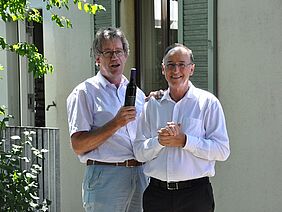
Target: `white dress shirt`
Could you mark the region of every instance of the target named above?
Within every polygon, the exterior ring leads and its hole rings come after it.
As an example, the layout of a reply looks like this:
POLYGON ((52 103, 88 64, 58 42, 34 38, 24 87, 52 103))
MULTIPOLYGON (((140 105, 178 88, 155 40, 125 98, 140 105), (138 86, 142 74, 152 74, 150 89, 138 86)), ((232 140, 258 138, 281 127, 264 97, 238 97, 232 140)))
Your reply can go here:
MULTIPOLYGON (((128 84, 128 80, 123 76, 122 80, 118 88, 105 79, 99 71, 96 76, 88 79, 76 87, 72 92, 67 99, 67 106, 69 129, 70 136, 76 132, 83 131, 90 131, 102 126, 114 118, 120 108, 124 105, 126 86, 128 84)), ((133 144, 136 134, 137 121, 134 121, 121 128, 112 136, 96 149, 89 152, 78 156, 81 162, 84 163, 89 159, 107 162, 122 162, 129 159, 135 159, 133 152, 133 144)), ((144 103, 145 95, 138 87, 136 98, 136 105, 137 117, 141 113, 144 103)))
POLYGON ((224 115, 220 102, 214 95, 206 91, 197 88, 189 81, 189 90, 181 100, 177 102, 173 101, 169 95, 169 88, 165 93, 162 99, 158 100, 152 98, 145 104, 144 109, 138 121, 138 126, 136 138, 134 145, 134 152, 138 161, 145 162, 144 171, 147 176, 153 177, 163 181, 181 181, 215 175, 215 160, 223 161, 227 159, 230 153, 229 144, 224 115), (181 129, 187 136, 186 144, 183 148, 177 147, 166 147, 159 144, 157 131, 161 128, 166 126, 166 123, 171 121, 181 124, 181 129))

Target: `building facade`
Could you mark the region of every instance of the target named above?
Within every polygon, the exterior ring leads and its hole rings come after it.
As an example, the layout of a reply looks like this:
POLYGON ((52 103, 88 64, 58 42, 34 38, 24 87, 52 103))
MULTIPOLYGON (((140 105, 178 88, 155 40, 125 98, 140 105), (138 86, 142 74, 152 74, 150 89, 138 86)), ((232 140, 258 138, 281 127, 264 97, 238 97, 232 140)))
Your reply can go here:
POLYGON ((0 63, 7 69, 2 74, 3 78, 0 82, 0 103, 8 106, 9 113, 13 114, 15 118, 10 125, 22 125, 56 127, 60 129, 60 154, 61 212, 83 212, 81 201, 81 185, 84 169, 71 149, 68 132, 66 109, 66 98, 73 88, 80 82, 96 74, 95 62, 91 55, 91 44, 97 29, 102 26, 119 26, 125 33, 130 43, 130 54, 126 68, 127 77, 132 66, 139 69, 138 84, 146 92, 166 87, 161 71, 161 62, 162 54, 166 46, 175 42, 183 43, 193 50, 196 67, 195 74, 191 80, 194 84, 215 94, 221 101, 225 112, 231 147, 231 156, 225 163, 217 163, 216 175, 212 180, 216 201, 216 212, 254 211, 258 212, 271 211, 280 211, 279 198, 282 194, 282 186, 279 182, 282 176, 280 161, 282 157, 282 116, 279 109, 282 102, 282 73, 280 69, 282 50, 281 36, 282 32, 282 1, 278 0, 265 1, 261 0, 234 1, 208 0, 112 0, 94 1, 108 9, 91 16, 80 11, 73 5, 69 11, 57 11, 73 20, 73 29, 61 29, 50 21, 50 16, 39 1, 33 0, 31 5, 42 10, 44 20, 41 26, 18 23, 0 23, 0 34, 6 36, 8 42, 25 41, 37 43, 48 60, 55 68, 55 73, 46 75, 42 81, 36 81, 28 73, 25 59, 0 51, 0 63))

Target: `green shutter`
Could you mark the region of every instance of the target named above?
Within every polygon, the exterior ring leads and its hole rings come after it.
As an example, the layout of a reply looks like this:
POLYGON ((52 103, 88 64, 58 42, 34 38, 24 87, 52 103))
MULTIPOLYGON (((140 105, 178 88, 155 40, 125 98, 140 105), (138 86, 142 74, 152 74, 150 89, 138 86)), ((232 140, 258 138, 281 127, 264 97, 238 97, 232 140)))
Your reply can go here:
POLYGON ((94 33, 96 33, 99 29, 99 28, 107 26, 112 26, 112 11, 111 13, 112 5, 112 1, 110 0, 102 0, 98 1, 95 1, 95 3, 103 5, 106 9, 106 11, 102 11, 95 14, 94 17, 94 33))
POLYGON ((194 59, 196 66, 194 74, 191 80, 195 86, 203 89, 208 90, 208 0, 184 0, 183 3, 183 43, 193 51, 194 59))

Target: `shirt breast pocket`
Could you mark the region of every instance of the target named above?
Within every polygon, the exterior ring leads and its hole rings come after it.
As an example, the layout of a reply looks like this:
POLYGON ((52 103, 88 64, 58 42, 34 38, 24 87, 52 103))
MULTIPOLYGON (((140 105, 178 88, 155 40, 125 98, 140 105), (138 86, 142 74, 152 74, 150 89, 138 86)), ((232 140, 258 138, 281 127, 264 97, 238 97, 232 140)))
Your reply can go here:
POLYGON ((203 121, 199 119, 191 118, 183 118, 183 120, 182 129, 185 134, 187 134, 195 136, 200 137, 204 135, 203 121))

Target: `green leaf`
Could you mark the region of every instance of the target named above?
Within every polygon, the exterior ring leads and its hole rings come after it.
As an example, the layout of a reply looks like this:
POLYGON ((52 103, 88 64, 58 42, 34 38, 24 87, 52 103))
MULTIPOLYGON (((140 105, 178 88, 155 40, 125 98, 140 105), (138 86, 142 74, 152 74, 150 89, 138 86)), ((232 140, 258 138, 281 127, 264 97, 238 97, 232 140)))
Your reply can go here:
POLYGON ((2 49, 5 49, 7 44, 6 45, 6 40, 4 38, 0 36, 0 44, 2 49))
POLYGON ((82 2, 80 0, 78 3, 78 9, 81 10, 82 10, 82 2))
POLYGON ((12 19, 14 22, 18 20, 18 17, 15 15, 10 16, 12 17, 12 19))
POLYGON ((34 175, 30 173, 26 173, 26 177, 29 178, 37 179, 37 176, 34 175))
POLYGON ((56 7, 61 8, 62 5, 60 0, 56 0, 56 4, 55 2, 56 6, 56 7))
POLYGON ((39 200, 40 198, 36 196, 31 193, 30 192, 30 197, 31 195, 32 199, 39 200))
POLYGON ((51 5, 47 4, 46 6, 46 10, 49 10, 53 7, 51 5))
POLYGON ((99 11, 102 10, 106 11, 106 8, 102 5, 98 5, 98 9, 99 11))
POLYGON ((29 163, 31 161, 26 157, 21 157, 21 158, 24 162, 29 163))
POLYGON ((16 135, 10 137, 12 138, 10 139, 15 140, 20 140, 21 139, 20 136, 16 135))
POLYGON ((88 4, 90 3, 85 3, 84 6, 84 10, 87 14, 90 10, 89 7, 91 8, 92 7, 88 4))
POLYGON ((31 202, 29 203, 32 208, 37 208, 39 205, 37 203, 31 202))
POLYGON ((16 171, 14 171, 13 178, 12 178, 14 182, 18 182, 19 181, 18 178, 19 178, 16 171))
POLYGON ((91 7, 91 12, 92 14, 96 14, 96 13, 98 9, 98 8, 97 4, 93 5, 91 7))
POLYGON ((16 50, 20 49, 20 44, 15 44, 11 46, 13 51, 18 51, 16 50))
POLYGON ((70 19, 69 21, 67 18, 66 23, 67 28, 72 28, 72 22, 71 24, 70 19))
POLYGON ((50 150, 45 149, 41 149, 41 152, 44 153, 48 152, 50 150))

